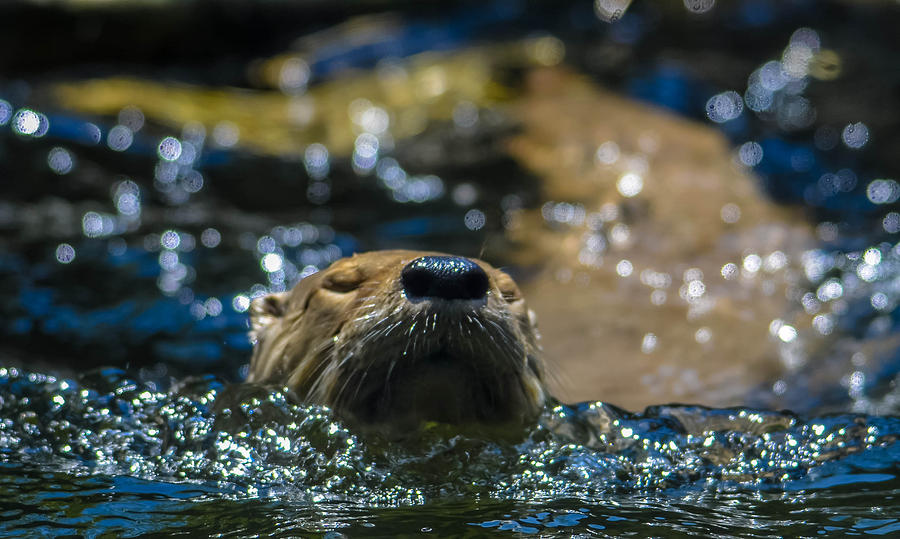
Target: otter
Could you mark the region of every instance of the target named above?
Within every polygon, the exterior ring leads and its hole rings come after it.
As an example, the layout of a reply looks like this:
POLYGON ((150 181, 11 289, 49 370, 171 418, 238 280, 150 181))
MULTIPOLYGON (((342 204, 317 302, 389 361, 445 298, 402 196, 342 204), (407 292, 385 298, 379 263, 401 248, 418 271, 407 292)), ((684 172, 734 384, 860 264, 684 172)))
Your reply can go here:
POLYGON ((544 368, 534 314, 528 309, 516 283, 509 275, 480 260, 434 252, 395 250, 363 253, 338 260, 329 267, 301 280, 291 291, 266 295, 251 302, 251 336, 254 347, 247 382, 286 386, 307 402, 330 406, 338 416, 367 424, 409 425, 429 421, 454 424, 523 422, 536 417, 546 401, 544 368))

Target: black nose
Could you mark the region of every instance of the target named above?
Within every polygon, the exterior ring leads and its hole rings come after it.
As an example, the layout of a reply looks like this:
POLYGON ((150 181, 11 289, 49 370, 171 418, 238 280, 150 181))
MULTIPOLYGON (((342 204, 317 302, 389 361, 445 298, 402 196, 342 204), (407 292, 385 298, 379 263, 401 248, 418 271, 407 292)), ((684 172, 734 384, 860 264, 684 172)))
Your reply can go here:
POLYGON ((489 280, 483 269, 472 261, 462 257, 444 256, 425 256, 416 259, 409 263, 401 272, 401 279, 407 298, 411 299, 433 297, 450 300, 455 299, 465 300, 480 299, 485 296, 489 288, 489 280))

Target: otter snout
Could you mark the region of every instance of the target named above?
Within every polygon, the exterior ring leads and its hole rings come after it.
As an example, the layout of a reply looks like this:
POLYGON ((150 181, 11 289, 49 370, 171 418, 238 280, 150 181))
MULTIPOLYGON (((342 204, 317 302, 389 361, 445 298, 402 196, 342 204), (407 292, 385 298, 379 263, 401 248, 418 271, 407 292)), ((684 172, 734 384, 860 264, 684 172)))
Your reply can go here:
POLYGON ((401 272, 401 281, 406 298, 412 301, 428 298, 439 298, 447 300, 476 300, 485 298, 490 287, 489 279, 485 271, 476 263, 466 258, 454 256, 423 256, 408 263, 401 272))

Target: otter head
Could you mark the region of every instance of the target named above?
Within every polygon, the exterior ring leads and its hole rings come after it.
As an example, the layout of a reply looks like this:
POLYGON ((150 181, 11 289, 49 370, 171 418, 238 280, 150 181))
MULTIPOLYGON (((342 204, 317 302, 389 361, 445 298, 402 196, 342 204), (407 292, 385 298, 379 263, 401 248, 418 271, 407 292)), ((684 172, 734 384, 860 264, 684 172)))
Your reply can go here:
POLYGON ((300 281, 292 291, 258 298, 251 305, 251 338, 255 344, 248 382, 284 384, 310 402, 327 405, 343 416, 366 423, 416 423, 426 420, 450 423, 522 421, 535 416, 544 404, 543 370, 533 318, 513 280, 507 274, 479 260, 434 253, 395 250, 366 253, 338 260, 328 268, 300 281))

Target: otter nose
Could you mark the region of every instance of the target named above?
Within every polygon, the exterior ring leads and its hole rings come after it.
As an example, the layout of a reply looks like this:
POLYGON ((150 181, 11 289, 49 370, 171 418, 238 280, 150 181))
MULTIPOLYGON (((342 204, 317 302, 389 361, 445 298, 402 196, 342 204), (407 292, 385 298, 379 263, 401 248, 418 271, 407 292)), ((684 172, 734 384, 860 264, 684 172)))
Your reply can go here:
POLYGON ((485 296, 489 288, 489 280, 483 269, 472 261, 462 257, 444 256, 426 256, 415 259, 405 266, 401 273, 401 281, 408 299, 435 297, 450 300, 457 299, 464 300, 481 299, 485 296))

